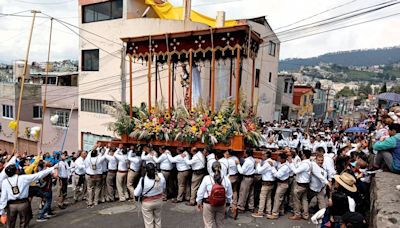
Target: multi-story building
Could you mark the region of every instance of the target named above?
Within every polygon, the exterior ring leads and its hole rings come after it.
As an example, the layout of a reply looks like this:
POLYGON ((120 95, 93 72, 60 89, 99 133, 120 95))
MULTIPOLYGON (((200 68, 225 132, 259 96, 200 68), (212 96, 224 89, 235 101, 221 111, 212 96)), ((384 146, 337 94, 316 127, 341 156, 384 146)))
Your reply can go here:
MULTIPOLYGON (((204 30, 210 29, 209 24, 188 20, 177 20, 164 15, 159 15, 157 11, 145 4, 145 0, 79 0, 79 15, 83 16, 79 24, 80 30, 80 47, 81 53, 79 71, 79 141, 82 149, 90 149, 97 140, 109 140, 117 135, 107 129, 106 124, 115 120, 105 113, 104 106, 111 104, 115 101, 130 102, 127 98, 127 93, 129 86, 129 65, 125 45, 120 38, 133 37, 149 37, 159 35, 164 35, 187 31, 204 30)), ((255 19, 243 20, 237 23, 250 25, 252 31, 256 31, 265 43, 260 47, 255 64, 255 75, 254 94, 257 113, 263 120, 273 120, 275 108, 275 101, 277 86, 277 77, 280 43, 264 17, 255 19)), ((147 103, 148 92, 147 81, 147 73, 148 69, 146 61, 139 60, 133 63, 133 105, 137 106, 143 102, 147 103)), ((151 68, 153 83, 159 77, 159 85, 151 84, 151 90, 153 94, 153 104, 165 101, 167 88, 167 65, 153 64, 151 68)), ((246 99, 250 100, 251 83, 252 61, 243 60, 241 71, 243 78, 241 86, 246 99)), ((221 61, 216 65, 216 91, 220 92, 228 88, 222 76, 229 75, 229 70, 224 69, 232 63, 221 61)), ((173 69, 173 75, 174 85, 180 85, 184 67, 176 65, 173 69)), ((175 86, 173 89, 175 105, 184 101, 184 94, 182 86, 175 86)), ((200 63, 197 67, 202 74, 210 71, 210 62, 200 63)), ((200 93, 204 101, 208 100, 206 93, 200 93)), ((217 105, 221 97, 217 93, 217 105)))
MULTIPOLYGON (((18 138, 19 151, 31 153, 36 153, 40 148, 40 139, 30 134, 30 129, 34 127, 41 127, 43 117, 44 122, 42 151, 47 152, 58 151, 62 149, 70 152, 78 150, 78 120, 78 102, 77 98, 78 86, 66 83, 61 86, 51 83, 53 80, 49 80, 49 84, 47 90, 47 99, 46 112, 43 114, 43 103, 45 86, 43 85, 42 80, 32 81, 39 75, 32 75, 31 80, 25 82, 20 115, 20 124, 18 138), (53 123, 49 119, 56 114, 58 117, 57 122, 53 123)), ((0 82, 0 103, 1 107, 0 114, 0 148, 4 151, 12 151, 13 145, 15 141, 15 131, 9 128, 9 123, 16 120, 17 115, 20 90, 20 83, 14 82, 0 82)), ((54 73, 50 78, 54 78, 55 82, 69 81, 78 74, 72 72, 72 75, 61 75, 59 79, 54 73)))
POLYGON ((276 96, 275 113, 274 119, 279 121, 282 120, 286 120, 290 118, 291 118, 291 111, 293 107, 294 109, 293 100, 293 90, 295 79, 292 74, 280 73, 282 74, 278 74, 277 92, 276 96))
POLYGON ((314 94, 313 106, 314 118, 318 120, 322 120, 324 119, 326 115, 327 99, 327 90, 323 89, 321 85, 321 82, 317 81, 314 88, 315 93, 314 94))
POLYGON ((315 91, 313 87, 309 85, 295 85, 294 88, 293 100, 293 104, 298 106, 297 109, 298 116, 296 116, 300 119, 313 118, 315 114, 313 111, 313 103, 315 91))

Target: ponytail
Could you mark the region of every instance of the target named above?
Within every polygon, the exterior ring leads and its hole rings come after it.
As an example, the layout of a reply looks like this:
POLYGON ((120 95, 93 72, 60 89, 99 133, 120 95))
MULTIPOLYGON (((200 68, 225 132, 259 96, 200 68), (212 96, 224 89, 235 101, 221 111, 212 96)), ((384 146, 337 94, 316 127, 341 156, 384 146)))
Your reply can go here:
POLYGON ((212 164, 212 171, 214 172, 214 176, 213 178, 215 183, 221 184, 222 182, 221 168, 221 164, 217 161, 212 164))
POLYGON ((146 164, 145 168, 147 177, 150 179, 154 180, 156 175, 156 168, 154 164, 153 163, 150 163, 146 164))

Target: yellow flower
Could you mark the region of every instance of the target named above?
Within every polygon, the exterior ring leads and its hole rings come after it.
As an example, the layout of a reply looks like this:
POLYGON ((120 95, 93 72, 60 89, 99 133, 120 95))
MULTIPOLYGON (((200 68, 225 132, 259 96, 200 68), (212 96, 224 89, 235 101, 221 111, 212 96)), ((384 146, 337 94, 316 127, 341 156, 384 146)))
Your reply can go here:
POLYGON ((196 133, 198 129, 197 128, 196 126, 192 126, 191 129, 192 132, 195 133, 196 133))

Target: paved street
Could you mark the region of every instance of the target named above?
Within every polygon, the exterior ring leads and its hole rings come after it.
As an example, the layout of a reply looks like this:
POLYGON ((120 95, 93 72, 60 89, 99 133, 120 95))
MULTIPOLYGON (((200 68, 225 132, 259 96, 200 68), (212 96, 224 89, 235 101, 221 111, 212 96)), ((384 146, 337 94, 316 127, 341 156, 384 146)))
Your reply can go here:
MULTIPOLYGON (((101 204, 91 209, 86 208, 86 204, 82 202, 70 206, 64 210, 55 209, 57 216, 44 223, 36 223, 35 219, 31 221, 32 227, 37 228, 43 227, 50 228, 73 228, 87 227, 106 228, 115 227, 122 228, 143 227, 142 217, 135 205, 131 202, 120 203, 118 202, 101 204)), ((189 207, 183 204, 173 204, 168 202, 164 205, 164 209, 162 215, 162 227, 203 227, 202 218, 201 214, 196 211, 195 207, 189 207)), ((264 218, 255 219, 248 213, 242 215, 242 213, 236 221, 230 218, 226 222, 226 227, 267 227, 272 226, 280 228, 310 228, 315 226, 304 220, 295 222, 288 220, 286 216, 276 221, 271 221, 264 218)), ((38 210, 37 203, 33 203, 35 218, 38 210)), ((53 203, 53 208, 55 208, 56 203, 53 203)))

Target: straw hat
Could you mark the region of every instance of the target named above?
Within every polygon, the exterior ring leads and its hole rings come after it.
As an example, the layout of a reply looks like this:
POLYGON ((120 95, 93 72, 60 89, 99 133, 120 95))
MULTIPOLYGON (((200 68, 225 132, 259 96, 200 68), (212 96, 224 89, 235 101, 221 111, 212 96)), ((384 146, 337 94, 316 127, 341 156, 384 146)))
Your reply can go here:
POLYGON ((335 177, 334 177, 337 182, 346 189, 351 192, 356 192, 357 190, 357 188, 355 184, 356 183, 356 179, 350 174, 345 172, 340 175, 335 175, 335 177))

